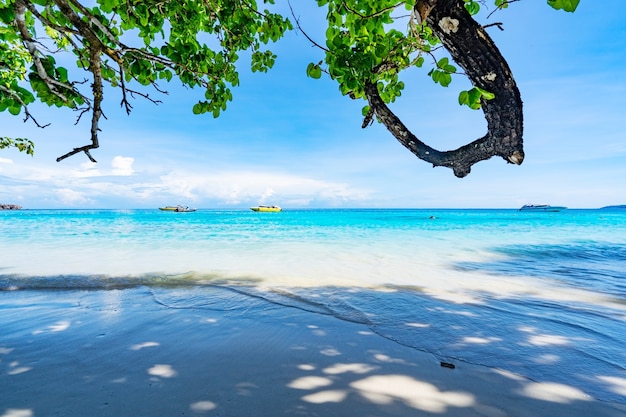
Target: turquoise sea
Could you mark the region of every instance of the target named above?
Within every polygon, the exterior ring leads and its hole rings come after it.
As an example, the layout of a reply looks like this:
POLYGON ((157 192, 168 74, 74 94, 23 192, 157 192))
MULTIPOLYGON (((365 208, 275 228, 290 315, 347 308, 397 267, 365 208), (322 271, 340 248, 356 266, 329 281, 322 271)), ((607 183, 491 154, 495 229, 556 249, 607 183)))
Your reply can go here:
POLYGON ((537 381, 564 385, 601 400, 626 403, 626 210, 567 210, 556 213, 532 213, 509 210, 404 209, 392 210, 285 210, 281 213, 257 213, 247 210, 199 210, 190 214, 152 210, 36 210, 0 211, 0 311, 26 291, 53 295, 57 290, 110 291, 145 288, 150 302, 175 308, 245 310, 251 304, 281 305, 364 324, 380 336, 431 354, 442 361, 477 364, 500 369, 537 381))

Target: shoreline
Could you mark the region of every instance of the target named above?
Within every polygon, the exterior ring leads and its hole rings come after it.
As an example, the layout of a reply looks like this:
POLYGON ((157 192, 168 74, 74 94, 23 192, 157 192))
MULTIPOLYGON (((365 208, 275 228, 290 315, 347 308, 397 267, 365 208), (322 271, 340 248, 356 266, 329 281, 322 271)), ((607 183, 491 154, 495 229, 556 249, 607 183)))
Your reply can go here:
POLYGON ((217 289, 201 308, 166 304, 145 287, 119 290, 11 291, 0 292, 0 417, 85 416, 280 416, 423 416, 568 416, 620 417, 626 414, 626 405, 593 400, 575 388, 559 384, 537 383, 498 369, 456 362, 454 369, 445 367, 432 355, 407 347, 375 334, 365 325, 256 300, 245 306, 217 289))

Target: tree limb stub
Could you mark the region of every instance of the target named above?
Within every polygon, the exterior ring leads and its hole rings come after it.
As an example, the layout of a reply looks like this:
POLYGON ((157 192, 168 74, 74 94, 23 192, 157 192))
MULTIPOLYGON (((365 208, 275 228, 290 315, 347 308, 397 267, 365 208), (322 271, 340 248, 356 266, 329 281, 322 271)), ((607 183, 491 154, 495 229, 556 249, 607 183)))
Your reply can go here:
POLYGON ((523 143, 523 118, 521 97, 509 66, 485 30, 471 16, 465 8, 463 0, 418 0, 415 7, 420 17, 426 21, 433 31, 437 35, 456 63, 462 67, 473 85, 494 94, 495 98, 489 100, 481 99, 481 105, 487 121, 488 132, 482 137, 455 150, 442 152, 430 147, 418 139, 387 106, 380 97, 377 86, 371 82, 366 85, 365 92, 369 103, 379 120, 383 123, 396 139, 419 158, 436 166, 443 166, 451 168, 457 177, 464 177, 470 173, 472 165, 495 156, 500 156, 510 163, 521 164, 524 158, 523 143))

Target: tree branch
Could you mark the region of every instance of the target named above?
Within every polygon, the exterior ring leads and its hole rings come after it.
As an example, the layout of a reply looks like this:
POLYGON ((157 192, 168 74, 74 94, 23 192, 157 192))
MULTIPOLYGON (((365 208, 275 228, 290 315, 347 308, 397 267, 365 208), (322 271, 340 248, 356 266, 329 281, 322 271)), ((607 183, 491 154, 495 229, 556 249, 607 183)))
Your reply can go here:
POLYGON ((93 162, 97 162, 91 155, 89 150, 99 148, 98 134, 99 128, 98 124, 102 114, 102 110, 101 106, 103 98, 102 71, 101 73, 100 58, 105 47, 97 36, 91 30, 88 26, 74 11, 66 0, 54 0, 61 11, 88 42, 89 58, 89 70, 93 75, 92 93, 93 93, 92 117, 91 126, 91 143, 80 148, 76 148, 57 159, 57 162, 82 151, 93 162))
POLYGON ((507 0, 509 1, 505 1, 502 5, 499 6, 488 15, 487 18, 488 19, 495 13, 498 11, 502 10, 503 8, 508 7, 509 4, 514 3, 519 1, 521 0, 507 0))
POLYGON ((50 125, 49 123, 43 125, 38 122, 32 115, 29 111, 26 104, 19 95, 10 89, 7 88, 0 84, 0 91, 2 91, 13 98, 19 102, 22 107, 24 111, 25 116, 24 121, 25 123, 28 119, 32 120, 35 125, 40 128, 44 128, 50 125))
POLYGON ((400 2, 396 4, 383 9, 377 11, 368 15, 364 15, 349 6, 348 5, 345 1, 343 1, 342 6, 355 15, 358 16, 363 19, 367 19, 378 16, 388 11, 393 10, 398 7, 404 4, 404 2, 400 2))
POLYGON ((15 5, 15 20, 23 42, 33 60, 38 75, 45 83, 53 94, 55 95, 64 102, 68 102, 66 95, 59 91, 59 88, 73 91, 72 86, 62 83, 49 76, 39 56, 40 53, 35 44, 36 44, 29 31, 25 20, 26 4, 23 0, 16 0, 15 5))
POLYGON ((77 153, 82 152, 93 162, 97 162, 90 154, 90 149, 95 149, 99 147, 98 133, 99 129, 99 121, 102 114, 102 110, 101 106, 103 98, 103 93, 102 76, 100 64, 100 51, 95 48, 90 48, 90 65, 89 70, 93 73, 94 79, 92 86, 93 97, 94 97, 93 103, 91 127, 91 144, 76 148, 56 159, 57 163, 77 153))
POLYGON ((370 82, 366 83, 365 92, 369 103, 378 118, 396 138, 401 143, 419 158, 436 166, 446 166, 452 169, 456 177, 464 177, 470 173, 472 165, 497 155, 512 163, 520 165, 524 158, 522 134, 523 128, 522 101, 517 87, 507 63, 485 30, 467 13, 462 0, 417 0, 416 10, 421 19, 425 20, 441 41, 456 63, 462 67, 474 86, 495 94, 494 100, 481 100, 481 105, 487 121, 488 131, 484 136, 456 150, 442 152, 430 147, 418 139, 408 129, 391 111, 380 97, 377 85, 370 82))
POLYGON ((328 49, 319 44, 312 39, 301 27, 299 19, 296 17, 290 1, 288 1, 288 4, 293 18, 299 31, 306 37, 309 42, 318 48, 328 53, 328 49))

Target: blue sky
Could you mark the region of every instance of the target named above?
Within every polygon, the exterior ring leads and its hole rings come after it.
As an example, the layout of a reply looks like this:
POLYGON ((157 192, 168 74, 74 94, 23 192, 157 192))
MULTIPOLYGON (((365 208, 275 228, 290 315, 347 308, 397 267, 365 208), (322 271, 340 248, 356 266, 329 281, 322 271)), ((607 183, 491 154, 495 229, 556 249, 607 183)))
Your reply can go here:
MULTIPOLYGON (((251 74, 241 61, 241 85, 233 90, 234 100, 220 118, 192 115, 192 104, 203 95, 202 90, 185 90, 176 81, 162 87, 170 92, 159 106, 137 99, 130 117, 121 110, 119 91, 107 91, 104 105, 108 120, 101 120, 100 148, 91 153, 99 162, 93 165, 81 153, 57 164, 55 158, 89 141, 88 119, 75 126, 74 113, 39 107, 33 109, 40 123, 53 122, 43 131, 5 112, 0 114, 0 134, 34 138, 37 150, 33 158, 13 149, 0 151, 0 203, 15 203, 27 208, 153 208, 177 203, 200 208, 242 208, 260 204, 278 204, 285 208, 363 207, 434 208, 516 208, 526 203, 546 203, 577 208, 591 208, 626 203, 626 11, 621 0, 604 0, 601 7, 591 0, 583 0, 575 13, 556 12, 541 1, 524 0, 493 16, 487 22, 504 22, 504 32, 492 27, 490 33, 511 67, 525 103, 525 162, 517 167, 497 157, 475 165, 467 178, 457 179, 448 168, 434 168, 406 151, 380 123, 361 130, 361 103, 342 96, 334 82, 325 77, 318 81, 305 77, 306 64, 320 60, 323 54, 311 46, 303 35, 293 31, 271 48, 279 57, 273 70, 266 74, 251 74)), ((457 105, 458 91, 469 88, 465 79, 459 75, 447 89, 436 85, 426 76, 427 70, 416 70, 403 76, 407 89, 392 107, 418 137, 439 150, 453 149, 485 134, 484 114, 457 105)), ((297 0, 294 7, 305 30, 322 44, 325 27, 324 13, 310 1, 297 0)))

